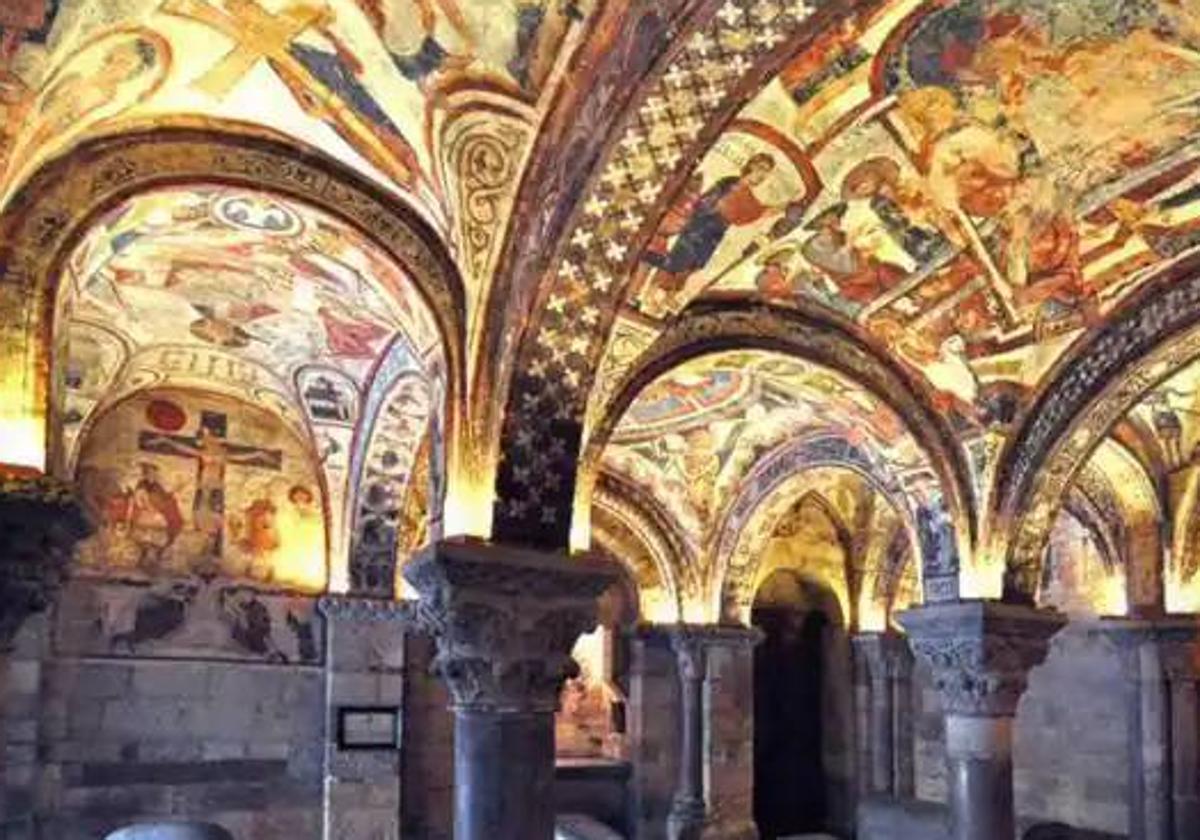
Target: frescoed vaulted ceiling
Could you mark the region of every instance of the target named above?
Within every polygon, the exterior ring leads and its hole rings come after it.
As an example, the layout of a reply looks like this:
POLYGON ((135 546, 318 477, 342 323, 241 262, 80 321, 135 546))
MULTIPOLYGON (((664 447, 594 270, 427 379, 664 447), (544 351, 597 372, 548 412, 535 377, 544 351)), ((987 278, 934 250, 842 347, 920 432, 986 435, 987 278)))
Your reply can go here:
POLYGON ((0 9, 0 268, 0 431, 22 442, 24 463, 70 472, 104 415, 145 389, 200 390, 265 409, 320 458, 341 519, 329 527, 331 551, 375 557, 358 573, 385 587, 389 553, 448 528, 545 549, 625 545, 655 604, 690 618, 711 619, 743 608, 762 568, 750 554, 775 551, 801 497, 873 539, 852 554, 842 586, 849 613, 873 616, 922 584, 924 597, 1004 594, 1030 601, 1071 579, 1064 551, 1124 578, 1132 606, 1164 588, 1132 558, 1169 552, 1168 589, 1200 577, 1195 468, 1200 296, 1200 6, 1190 0, 13 0, 0 9))

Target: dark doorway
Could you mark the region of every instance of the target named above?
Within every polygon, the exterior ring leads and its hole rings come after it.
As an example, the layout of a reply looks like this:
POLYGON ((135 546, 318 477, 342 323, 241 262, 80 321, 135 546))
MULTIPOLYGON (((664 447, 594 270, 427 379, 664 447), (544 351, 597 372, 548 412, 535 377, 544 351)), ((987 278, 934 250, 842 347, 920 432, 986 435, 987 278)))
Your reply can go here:
POLYGON ((827 744, 829 655, 831 633, 841 621, 833 593, 790 572, 776 572, 759 588, 750 619, 766 636, 755 652, 755 764, 754 813, 762 840, 829 830, 838 804, 831 801, 831 782, 826 771, 827 744))

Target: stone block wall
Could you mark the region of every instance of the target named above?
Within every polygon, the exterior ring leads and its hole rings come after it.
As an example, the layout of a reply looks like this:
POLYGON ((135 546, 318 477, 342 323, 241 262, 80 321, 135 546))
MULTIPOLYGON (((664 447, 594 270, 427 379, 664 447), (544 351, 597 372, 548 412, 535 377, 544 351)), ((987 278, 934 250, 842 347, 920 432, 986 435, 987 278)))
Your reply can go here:
POLYGON ((402 787, 399 744, 395 749, 347 749, 336 738, 339 710, 353 707, 402 712, 405 686, 405 623, 396 609, 367 607, 360 603, 331 599, 325 604, 327 665, 325 675, 327 710, 327 729, 334 737, 326 738, 325 789, 325 821, 328 838, 370 838, 374 840, 399 840, 399 819, 402 787))
POLYGON ((34 836, 37 790, 39 786, 39 749, 38 745, 42 674, 42 661, 46 644, 46 617, 42 615, 30 618, 16 637, 13 650, 0 660, 0 836, 9 840, 25 840, 34 836))
POLYGON ((1021 818, 1037 822, 1061 822, 1075 827, 1118 834, 1129 831, 1129 758, 1130 724, 1126 674, 1120 653, 1110 640, 1089 634, 1084 623, 1072 623, 1054 638, 1045 663, 1030 674, 1029 685, 1018 709, 1014 748, 1016 805, 1021 818))
POLYGON ((676 659, 667 634, 653 631, 636 631, 631 641, 630 694, 627 716, 628 741, 633 774, 630 782, 631 824, 634 828, 633 835, 641 840, 665 840, 667 819, 678 778, 680 727, 679 715, 680 701, 676 659))
POLYGON ((719 829, 715 836, 726 837, 755 836, 752 830, 754 745, 753 728, 754 699, 753 648, 749 643, 716 644, 709 647, 705 705, 710 711, 705 746, 708 755, 706 789, 708 803, 719 829))
MULTIPOLYGON (((1120 653, 1110 641, 1089 635, 1087 623, 1074 622, 1055 635, 1045 662, 1031 671, 1028 688, 1019 705, 1014 738, 1014 783, 1018 817, 1021 824, 1060 822, 1082 829, 1125 835, 1129 829, 1129 759, 1130 723, 1126 676, 1120 653)), ((916 766, 916 796, 925 801, 944 802, 946 798, 944 729, 939 700, 928 671, 919 663, 914 676, 914 755, 916 766)))
POLYGON ((406 638, 405 683, 404 749, 401 756, 403 785, 401 814, 403 840, 451 840, 453 831, 454 720, 449 708, 449 694, 443 683, 429 672, 434 654, 434 643, 427 637, 411 634, 406 638))
POLYGON ((154 660, 51 659, 44 663, 40 736, 43 764, 38 806, 42 836, 65 840, 93 840, 110 830, 153 815, 202 818, 226 827, 237 836, 266 839, 320 837, 322 757, 325 730, 323 677, 320 668, 243 663, 154 660))

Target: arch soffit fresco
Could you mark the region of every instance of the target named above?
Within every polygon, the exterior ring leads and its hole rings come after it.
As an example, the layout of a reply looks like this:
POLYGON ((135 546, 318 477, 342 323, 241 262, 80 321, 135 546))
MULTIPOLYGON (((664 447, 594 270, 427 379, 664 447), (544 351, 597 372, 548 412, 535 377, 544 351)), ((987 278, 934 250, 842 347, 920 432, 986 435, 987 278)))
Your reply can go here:
POLYGON ((637 500, 606 484, 597 490, 594 500, 595 527, 592 545, 607 549, 629 569, 637 582, 643 607, 642 615, 655 620, 683 620, 683 589, 693 585, 688 578, 689 569, 686 562, 680 562, 676 542, 677 536, 666 530, 667 526, 637 500), (648 559, 653 569, 644 569, 632 560, 634 556, 648 559))
MULTIPOLYGON (((514 367, 496 374, 507 387, 499 392, 505 402, 500 448, 510 455, 501 466, 496 485, 495 530, 497 537, 523 539, 545 547, 566 544, 569 518, 565 509, 544 518, 536 508, 514 518, 506 503, 524 498, 529 488, 514 472, 533 451, 554 452, 551 469, 566 487, 572 484, 587 397, 628 273, 624 269, 649 238, 688 168, 751 97, 793 53, 809 45, 821 30, 866 3, 784 6, 772 0, 730 0, 704 4, 657 65, 639 82, 622 116, 622 125, 607 136, 595 167, 576 170, 588 179, 568 218, 559 219, 560 236, 540 238, 538 251, 554 255, 543 265, 533 259, 528 267, 513 266, 512 275, 530 288, 513 312, 529 311, 520 346, 503 355, 514 367), (651 134, 655 146, 635 170, 631 166, 629 149, 645 148, 651 134), (667 103, 680 94, 687 97, 687 118, 676 120, 667 103), (610 198, 617 185, 635 186, 619 205, 610 198), (584 336, 571 335, 579 323, 591 327, 584 336), (533 435, 536 442, 532 449, 520 443, 533 435)), ((493 329, 494 341, 506 333, 493 329)))
POLYGON ((432 315, 446 354, 448 428, 456 428, 463 398, 464 291, 456 267, 434 231, 399 200, 318 152, 241 132, 233 125, 221 131, 167 126, 148 131, 87 141, 39 170, 13 198, 0 220, 0 329, 6 354, 17 353, 25 387, 14 398, 23 399, 37 416, 43 416, 50 395, 51 329, 55 317, 57 279, 69 254, 101 215, 130 197, 160 188, 201 181, 275 193, 314 207, 351 226, 403 268, 432 315))
POLYGON ((857 504, 863 504, 869 496, 883 499, 888 510, 898 518, 910 544, 915 545, 917 539, 910 515, 891 493, 895 490, 880 482, 880 477, 859 465, 840 460, 825 461, 815 460, 798 470, 787 474, 734 505, 746 511, 739 525, 722 533, 730 539, 723 540, 714 559, 710 594, 713 614, 723 620, 745 618, 762 572, 763 548, 776 532, 787 515, 806 502, 815 502, 825 514, 834 529, 844 554, 848 606, 851 616, 858 615, 863 605, 863 596, 874 598, 879 576, 887 578, 883 593, 885 601, 893 594, 887 590, 904 571, 890 563, 889 552, 895 533, 890 530, 876 535, 888 544, 882 552, 871 552, 874 546, 856 541, 846 522, 846 515, 813 485, 834 476, 849 481, 856 490, 857 504), (872 556, 879 561, 876 568, 859 568, 855 566, 872 556))
MULTIPOLYGON (((551 442, 555 442, 556 462, 552 468, 569 477, 572 450, 579 433, 580 395, 585 394, 599 354, 594 339, 576 340, 574 348, 563 341, 563 324, 598 318, 606 326, 611 323, 612 302, 621 296, 612 290, 622 286, 632 257, 649 238, 663 212, 703 151, 702 143, 690 144, 698 137, 711 143, 719 132, 711 120, 705 128, 694 131, 681 156, 672 156, 672 167, 657 167, 649 183, 658 186, 653 214, 640 205, 632 207, 628 224, 633 233, 620 233, 614 245, 611 236, 599 237, 599 246, 589 242, 571 245, 565 235, 558 253, 557 274, 550 278, 541 298, 546 309, 540 321, 535 317, 527 334, 524 355, 514 376, 514 389, 509 401, 509 426, 504 437, 506 450, 513 446, 518 429, 528 441, 532 429, 537 429, 533 449, 545 451, 551 442), (594 256, 597 248, 614 254, 594 256), (539 425, 536 414, 546 418, 539 425)), ((578 212, 571 231, 583 242, 605 215, 603 174, 621 177, 620 155, 612 152, 578 206, 592 208, 578 212)), ((549 544, 562 539, 563 525, 545 521, 504 524, 509 513, 502 508, 506 499, 521 497, 525 491, 510 472, 502 474, 498 483, 497 533, 519 533, 518 524, 541 531, 536 540, 549 544)), ((922 15, 948 4, 922 4, 893 4, 893 12, 903 6, 912 14, 901 29, 914 30, 922 15)), ((764 61, 743 78, 754 78, 759 88, 771 75, 764 61)), ((746 102, 757 88, 749 82, 739 89, 746 102)), ((814 32, 828 30, 831 19, 821 18, 826 30, 816 25, 818 16, 813 15, 814 32)), ((863 4, 850 11, 863 15, 876 6, 863 4)), ((738 106, 723 106, 727 123, 738 106)), ((780 50, 769 58, 779 64, 787 59, 780 50)), ((636 146, 636 131, 621 136, 636 146)), ((999 525, 994 531, 1006 530, 1007 525, 999 525)))
POLYGON ((598 463, 620 420, 642 391, 654 380, 689 361, 725 350, 763 350, 814 363, 840 374, 894 411, 931 465, 959 535, 960 547, 970 547, 976 535, 969 464, 943 417, 930 409, 928 400, 923 398, 921 385, 849 326, 825 314, 745 303, 720 305, 694 304, 642 355, 640 366, 626 374, 588 438, 580 462, 575 511, 583 511, 598 463))
POLYGON ((1068 487, 1082 466, 1130 410, 1147 394, 1200 355, 1200 254, 1188 254, 1160 271, 1157 276, 1123 303, 1110 321, 1083 334, 1054 366, 1001 448, 988 520, 995 522, 988 554, 1005 566, 1004 598, 1028 601, 1034 596, 1048 529, 1068 487))

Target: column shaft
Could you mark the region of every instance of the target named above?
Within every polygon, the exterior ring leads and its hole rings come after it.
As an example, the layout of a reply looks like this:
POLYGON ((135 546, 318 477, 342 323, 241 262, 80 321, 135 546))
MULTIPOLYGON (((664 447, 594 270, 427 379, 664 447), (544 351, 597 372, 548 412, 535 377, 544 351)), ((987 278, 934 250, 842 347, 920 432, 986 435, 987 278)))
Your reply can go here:
POLYGON ((1172 758, 1172 783, 1174 806, 1174 838, 1178 840, 1200 837, 1200 770, 1197 766, 1197 749, 1200 736, 1200 709, 1197 702, 1197 684, 1194 674, 1174 675, 1170 681, 1170 710, 1172 758))
POLYGON ((953 840, 1012 840, 1015 833, 1011 747, 1012 717, 965 717, 952 715, 947 718, 946 727, 949 793, 953 840))
POLYGON ((911 672, 911 656, 906 645, 900 656, 892 683, 893 711, 893 753, 894 769, 892 794, 899 798, 913 798, 915 794, 915 764, 914 760, 913 703, 911 672))
POLYGON ((455 840, 530 840, 534 838, 552 838, 554 833, 554 718, 552 713, 538 712, 523 714, 487 712, 459 709, 455 716, 455 840))
POLYGON ((894 711, 890 680, 884 675, 879 678, 872 677, 871 683, 870 721, 871 755, 871 789, 873 793, 892 794, 894 785, 894 711))
POLYGON ((700 837, 707 811, 704 790, 704 679, 706 674, 707 658, 704 641, 696 629, 679 627, 672 634, 672 646, 676 654, 680 684, 680 752, 678 781, 668 821, 668 837, 672 840, 692 840, 700 837))
POLYGON ((682 729, 679 783, 677 798, 687 803, 698 803, 702 809, 704 802, 703 794, 704 776, 703 755, 704 723, 703 716, 703 680, 698 678, 686 678, 682 681, 681 704, 682 729))
POLYGON ((579 635, 596 627, 598 597, 618 580, 619 571, 609 563, 583 558, 571 558, 465 540, 449 540, 426 549, 405 567, 405 575, 422 596, 416 607, 416 622, 437 639, 438 651, 433 666, 448 684, 455 716, 455 840, 554 840, 554 714, 563 681, 579 671, 570 654, 579 635))
POLYGON ((1051 637, 1066 621, 1055 612, 983 600, 932 605, 907 611, 898 617, 909 634, 913 649, 931 669, 946 713, 946 739, 953 840, 1013 840, 1015 833, 1012 752, 1012 730, 1018 701, 1026 686, 1028 672, 1045 658, 1051 637))

